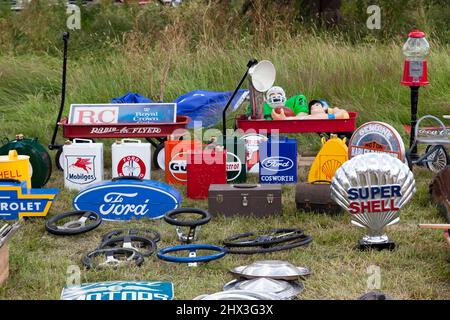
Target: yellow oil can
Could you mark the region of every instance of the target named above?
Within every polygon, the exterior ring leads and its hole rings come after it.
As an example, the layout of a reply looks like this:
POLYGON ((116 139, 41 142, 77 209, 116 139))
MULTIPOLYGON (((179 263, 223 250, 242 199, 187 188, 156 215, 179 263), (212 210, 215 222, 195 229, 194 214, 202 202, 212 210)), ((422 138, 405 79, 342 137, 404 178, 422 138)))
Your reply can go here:
POLYGON ((27 185, 27 188, 31 188, 31 177, 32 173, 29 159, 29 156, 23 155, 18 155, 17 150, 10 150, 6 156, 0 156, 0 179, 12 179, 22 181, 26 181, 27 185))
POLYGON ((348 148, 345 142, 345 138, 341 139, 334 135, 333 134, 329 140, 322 138, 322 147, 315 159, 312 165, 308 175, 308 182, 312 183, 316 181, 331 181, 336 171, 344 162, 348 160, 348 148))

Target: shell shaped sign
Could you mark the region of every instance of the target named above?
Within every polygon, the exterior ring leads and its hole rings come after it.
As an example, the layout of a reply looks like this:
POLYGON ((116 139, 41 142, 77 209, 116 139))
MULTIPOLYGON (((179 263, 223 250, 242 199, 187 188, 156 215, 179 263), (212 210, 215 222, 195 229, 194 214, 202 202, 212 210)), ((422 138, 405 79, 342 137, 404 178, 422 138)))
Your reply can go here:
POLYGON ((151 218, 153 219, 162 218, 167 211, 178 208, 181 202, 181 196, 178 190, 159 181, 135 179, 125 177, 108 181, 102 182, 80 191, 73 201, 74 208, 78 210, 88 210, 96 212, 105 220, 128 220, 142 218, 151 218))

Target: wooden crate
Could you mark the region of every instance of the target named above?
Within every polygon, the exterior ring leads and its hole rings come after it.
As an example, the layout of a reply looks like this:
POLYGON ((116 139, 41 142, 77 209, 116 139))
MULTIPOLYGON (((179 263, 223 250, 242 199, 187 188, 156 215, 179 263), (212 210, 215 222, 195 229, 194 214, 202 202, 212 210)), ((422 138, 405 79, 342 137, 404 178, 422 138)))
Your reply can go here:
POLYGON ((9 254, 8 245, 6 244, 0 248, 0 286, 4 284, 8 278, 9 274, 9 254))

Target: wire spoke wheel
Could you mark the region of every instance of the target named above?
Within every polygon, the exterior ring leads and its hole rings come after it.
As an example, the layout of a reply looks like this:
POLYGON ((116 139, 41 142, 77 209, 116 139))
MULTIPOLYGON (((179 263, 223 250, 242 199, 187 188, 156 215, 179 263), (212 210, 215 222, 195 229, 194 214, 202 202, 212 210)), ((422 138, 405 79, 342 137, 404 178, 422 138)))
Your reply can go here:
POLYGON ((449 156, 446 150, 442 145, 434 146, 429 145, 426 150, 426 154, 430 153, 427 157, 425 162, 428 169, 430 169, 432 172, 437 173, 443 169, 448 165, 449 165, 449 156))

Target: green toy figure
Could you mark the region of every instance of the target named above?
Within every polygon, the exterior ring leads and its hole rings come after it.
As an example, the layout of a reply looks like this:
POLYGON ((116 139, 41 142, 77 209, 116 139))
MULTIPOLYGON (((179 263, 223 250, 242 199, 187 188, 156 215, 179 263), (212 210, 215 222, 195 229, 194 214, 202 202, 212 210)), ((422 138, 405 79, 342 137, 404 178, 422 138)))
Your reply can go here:
POLYGON ((304 113, 308 114, 309 109, 306 97, 303 95, 295 95, 286 100, 286 95, 284 89, 278 86, 274 86, 266 92, 266 100, 263 106, 264 112, 264 119, 268 120, 272 120, 272 114, 273 110, 279 107, 286 107, 292 110, 295 114, 304 113))

